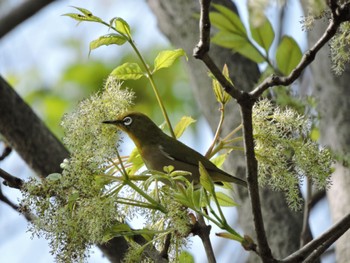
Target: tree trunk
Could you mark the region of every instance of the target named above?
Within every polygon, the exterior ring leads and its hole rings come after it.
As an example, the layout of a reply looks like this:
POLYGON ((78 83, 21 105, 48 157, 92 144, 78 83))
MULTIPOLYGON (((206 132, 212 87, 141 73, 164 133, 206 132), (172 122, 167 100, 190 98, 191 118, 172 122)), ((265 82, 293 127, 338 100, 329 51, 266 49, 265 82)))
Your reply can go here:
MULTIPOLYGON (((184 49, 189 56, 189 60, 187 64, 189 74, 191 81, 191 86, 201 110, 214 130, 218 122, 219 116, 218 106, 215 100, 211 86, 211 81, 208 76, 206 67, 202 62, 191 57, 192 51, 199 39, 199 20, 193 16, 199 13, 199 1, 173 0, 148 0, 148 3, 158 19, 158 24, 161 30, 168 38, 174 46, 184 49)), ((282 258, 298 249, 302 223, 302 214, 292 212, 287 206, 283 194, 271 191, 267 189, 261 189, 261 195, 263 214, 265 221, 266 230, 269 242, 275 257, 282 258)), ((231 77, 237 87, 246 91, 252 90, 259 77, 259 73, 257 65, 237 54, 233 54, 231 51, 212 45, 209 53, 216 63, 221 69, 226 62, 231 73, 231 77)), ((239 221, 244 233, 255 238, 251 210, 246 189, 236 189, 240 199, 238 202, 242 205, 238 208, 239 212, 239 221)), ((236 102, 232 101, 227 110, 227 115, 223 133, 226 134, 235 127, 241 123, 238 107, 236 102)), ((237 153, 233 153, 227 162, 226 171, 232 171, 233 175, 244 177, 245 171, 245 166, 244 157, 237 153)), ((230 0, 213 1, 222 4, 234 10, 236 9, 230 0)), ((252 252, 248 260, 250 262, 259 262, 252 252)))

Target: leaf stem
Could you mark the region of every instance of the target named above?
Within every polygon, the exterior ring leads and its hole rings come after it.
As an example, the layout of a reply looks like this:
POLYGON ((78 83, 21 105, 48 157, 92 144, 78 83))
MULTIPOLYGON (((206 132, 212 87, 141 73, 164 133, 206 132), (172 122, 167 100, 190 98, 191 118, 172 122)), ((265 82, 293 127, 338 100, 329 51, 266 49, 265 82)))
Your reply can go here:
POLYGON ((212 152, 215 145, 219 139, 220 134, 221 132, 224 119, 225 108, 224 104, 221 103, 220 113, 221 111, 219 123, 215 133, 215 135, 213 139, 212 143, 208 149, 205 155, 206 158, 210 158, 208 157, 212 156, 212 152))
POLYGON ((176 138, 175 134, 170 121, 166 110, 164 105, 162 101, 158 90, 155 84, 152 73, 146 63, 142 55, 137 48, 132 39, 129 39, 128 41, 140 60, 147 73, 147 77, 150 81, 150 83, 152 87, 158 103, 161 109, 163 115, 168 126, 172 137, 175 138, 176 138))

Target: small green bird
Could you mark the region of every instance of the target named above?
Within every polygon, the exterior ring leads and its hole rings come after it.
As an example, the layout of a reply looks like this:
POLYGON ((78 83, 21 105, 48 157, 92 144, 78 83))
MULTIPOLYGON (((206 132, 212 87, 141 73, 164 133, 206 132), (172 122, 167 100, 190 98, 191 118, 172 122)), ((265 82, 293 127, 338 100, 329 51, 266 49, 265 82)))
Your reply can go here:
POLYGON ((228 182, 238 184, 243 186, 247 186, 246 182, 223 171, 216 166, 204 156, 181 142, 169 136, 162 131, 150 118, 143 114, 138 112, 130 112, 120 115, 118 119, 110 121, 105 121, 102 123, 115 125, 128 134, 135 144, 147 168, 149 169, 163 172, 164 166, 173 166, 177 170, 189 171, 192 175, 192 179, 195 184, 199 183, 199 162, 201 162, 208 172, 212 179, 215 183, 228 182))

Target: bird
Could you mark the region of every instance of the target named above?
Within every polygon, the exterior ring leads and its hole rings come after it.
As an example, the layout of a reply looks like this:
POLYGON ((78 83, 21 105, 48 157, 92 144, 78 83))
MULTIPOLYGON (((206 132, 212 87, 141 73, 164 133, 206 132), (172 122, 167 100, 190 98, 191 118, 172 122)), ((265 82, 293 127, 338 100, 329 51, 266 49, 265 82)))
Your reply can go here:
POLYGON ((111 124, 116 126, 127 134, 135 144, 142 158, 147 169, 163 172, 165 166, 173 166, 175 170, 187 171, 191 173, 190 180, 194 182, 194 184, 198 184, 200 175, 199 170, 199 161, 205 167, 213 182, 221 186, 223 181, 237 184, 246 187, 247 185, 246 181, 231 175, 220 169, 207 158, 198 152, 172 137, 163 132, 149 117, 142 113, 138 112, 127 112, 120 115, 114 120, 103 121, 104 124, 111 124))

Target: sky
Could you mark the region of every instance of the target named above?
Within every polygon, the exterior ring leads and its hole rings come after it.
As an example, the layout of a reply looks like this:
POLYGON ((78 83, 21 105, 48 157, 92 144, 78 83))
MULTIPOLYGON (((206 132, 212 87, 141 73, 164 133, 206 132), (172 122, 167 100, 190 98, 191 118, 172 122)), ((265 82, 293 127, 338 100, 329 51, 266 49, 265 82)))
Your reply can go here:
MULTIPOLYGON (((70 1, 57 1, 26 21, 0 40, 0 74, 5 77, 26 72, 34 65, 43 71, 43 80, 48 86, 59 78, 60 73, 69 62, 76 54, 67 54, 67 49, 61 39, 69 39, 80 38, 84 39, 85 45, 81 51, 81 59, 87 61, 88 57, 89 42, 101 35, 108 33, 105 27, 82 23, 78 27, 76 22, 69 18, 61 15, 65 13, 75 12, 71 6, 80 6, 90 10, 95 14, 107 20, 116 16, 124 18, 132 28, 136 28, 135 39, 138 46, 142 49, 154 45, 169 43, 157 28, 155 19, 144 0, 133 1, 113 0, 88 0, 84 1, 72 0, 70 1)), ((0 262, 17 263, 22 262, 35 263, 54 262, 54 258, 50 253, 46 240, 33 237, 27 231, 27 222, 22 216, 6 205, 0 204, 0 262)), ((12 153, 10 157, 0 163, 0 167, 6 171, 22 178, 27 178, 33 174, 31 171, 16 153, 12 153)), ((324 217, 325 203, 311 215, 313 219, 320 219, 315 230, 318 234, 330 224, 330 220, 324 217)), ((204 251, 197 237, 195 237, 192 246, 195 252, 196 262, 203 262, 204 251)), ((286 28, 286 34, 301 36, 299 40, 301 47, 305 50, 306 42, 299 27, 286 28)), ((98 249, 94 249, 88 262, 93 263, 108 262, 98 249)), ((237 243, 224 241, 214 236, 215 245, 223 249, 232 250, 237 243)), ((18 191, 7 187, 2 187, 3 193, 15 202, 20 198, 18 191)), ((105 47, 93 52, 92 56, 106 58, 109 54, 109 50, 105 47)), ((289 20, 300 21, 300 15, 288 12, 289 20)), ((23 83, 15 88, 22 95, 28 91, 23 83)), ((288 6, 294 10, 299 8, 296 0, 291 0, 288 6)), ((222 253, 227 255, 226 259, 221 257, 219 262, 230 262, 231 253, 222 253)), ((210 137, 210 132, 205 123, 201 120, 206 136, 210 137)), ((246 19, 246 10, 240 7, 240 11, 246 19)), ((203 144, 201 149, 196 149, 202 152, 207 146, 203 144)), ((268 18, 272 20, 278 19, 271 14, 268 18)), ((191 135, 187 135, 186 141, 191 142, 191 135)), ((238 256, 244 259, 246 253, 238 256)), ((118 52, 124 52, 121 47, 118 52)), ((235 213, 231 220, 235 220, 235 213)), ((213 233, 219 231, 214 228, 213 233)), ((7 11, 3 9, 0 13, 7 11)))

